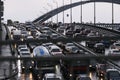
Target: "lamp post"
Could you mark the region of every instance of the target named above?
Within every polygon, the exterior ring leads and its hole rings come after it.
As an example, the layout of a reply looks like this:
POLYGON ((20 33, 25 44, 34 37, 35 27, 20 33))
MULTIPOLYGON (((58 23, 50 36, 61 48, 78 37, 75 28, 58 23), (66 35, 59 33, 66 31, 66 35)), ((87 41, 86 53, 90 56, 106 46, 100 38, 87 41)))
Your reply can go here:
POLYGON ((94 0, 94 26, 96 23, 96 4, 94 0))
POLYGON ((112 24, 114 24, 114 7, 113 0, 112 1, 112 24))
MULTIPOLYGON (((63 25, 64 23, 64 10, 63 12, 63 25)), ((64 5, 64 0, 63 1, 63 7, 64 5)))
MULTIPOLYGON (((51 9, 52 10, 53 10, 53 6, 51 4, 47 3, 47 4, 51 9)), ((51 17, 51 22, 53 22, 53 17, 51 17)), ((52 12, 51 15, 53 14, 52 12)))
MULTIPOLYGON (((52 1, 56 4, 56 8, 58 8, 58 2, 54 0, 52 1)), ((57 13, 56 20, 57 18, 56 23, 58 23, 58 15, 57 13)))
POLYGON ((81 14, 80 19, 82 25, 82 0, 81 0, 81 4, 80 8, 81 12, 80 10, 81 14))
MULTIPOLYGON (((70 10, 70 22, 72 25, 72 7, 70 10)), ((72 4, 72 0, 70 0, 70 4, 72 4)))

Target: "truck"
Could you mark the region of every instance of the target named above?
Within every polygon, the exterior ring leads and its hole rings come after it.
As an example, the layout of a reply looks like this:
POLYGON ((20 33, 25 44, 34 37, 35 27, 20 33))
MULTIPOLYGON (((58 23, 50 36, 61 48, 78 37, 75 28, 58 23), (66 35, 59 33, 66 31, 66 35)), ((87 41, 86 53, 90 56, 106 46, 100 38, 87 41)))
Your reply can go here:
MULTIPOLYGON (((37 77, 40 78, 38 77, 40 74, 41 78, 47 73, 54 73, 55 71, 55 66, 54 62, 46 60, 47 61, 35 60, 34 63, 34 69, 33 74, 35 74, 35 76, 38 75, 37 77), (36 74, 36 70, 38 73, 39 74, 36 74)), ((33 51, 33 57, 46 57, 49 56, 47 57, 51 56, 47 48, 43 46, 38 46, 34 48, 33 51)))
POLYGON ((85 60, 87 61, 83 60, 78 60, 74 61, 69 61, 71 62, 67 61, 63 61, 63 65, 62 63, 61 68, 63 71, 62 73, 63 75, 66 79, 67 80, 76 80, 77 76, 81 74, 88 74, 89 70, 89 61, 85 60))

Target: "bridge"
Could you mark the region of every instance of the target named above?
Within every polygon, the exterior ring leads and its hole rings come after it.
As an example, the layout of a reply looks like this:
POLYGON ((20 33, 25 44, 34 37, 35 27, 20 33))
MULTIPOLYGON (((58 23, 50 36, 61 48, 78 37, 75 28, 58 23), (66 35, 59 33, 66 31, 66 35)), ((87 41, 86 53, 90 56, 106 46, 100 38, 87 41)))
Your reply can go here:
POLYGON ((82 1, 70 4, 66 5, 63 6, 48 12, 48 13, 45 14, 39 17, 32 22, 34 23, 38 22, 41 23, 45 21, 55 15, 68 9, 81 5, 90 3, 95 2, 102 2, 111 3, 120 4, 120 1, 118 0, 88 0, 86 1, 82 1))

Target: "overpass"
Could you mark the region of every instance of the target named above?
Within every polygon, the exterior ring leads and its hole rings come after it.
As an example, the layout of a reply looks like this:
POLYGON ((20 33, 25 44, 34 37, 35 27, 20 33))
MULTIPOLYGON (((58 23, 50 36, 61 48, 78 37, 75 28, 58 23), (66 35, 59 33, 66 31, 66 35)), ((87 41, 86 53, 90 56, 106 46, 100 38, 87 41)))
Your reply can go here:
POLYGON ((41 23, 45 21, 53 16, 54 16, 59 13, 68 9, 81 5, 94 2, 104 2, 111 3, 120 4, 120 0, 88 0, 86 1, 82 1, 70 4, 62 6, 58 8, 48 12, 48 13, 45 14, 39 17, 33 21, 33 23, 37 23, 37 22, 41 23))

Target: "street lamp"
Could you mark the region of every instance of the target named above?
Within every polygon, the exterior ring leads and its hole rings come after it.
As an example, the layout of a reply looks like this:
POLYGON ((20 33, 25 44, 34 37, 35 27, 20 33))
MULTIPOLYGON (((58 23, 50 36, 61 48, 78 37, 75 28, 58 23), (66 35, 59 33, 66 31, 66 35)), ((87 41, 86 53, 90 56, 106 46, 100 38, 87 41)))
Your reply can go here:
MULTIPOLYGON (((72 7, 70 10, 70 22, 72 25, 72 7)), ((72 4, 72 0, 70 0, 70 4, 72 4)))
MULTIPOLYGON (((58 10, 58 2, 54 0, 53 1, 56 5, 56 6, 58 10)), ((58 24, 58 15, 58 13, 56 18, 57 20, 56 20, 58 24)), ((59 11, 57 11, 57 12, 58 12, 59 11)))
POLYGON ((96 4, 94 0, 94 26, 96 23, 96 4))
MULTIPOLYGON (((47 4, 51 9, 52 10, 53 10, 53 6, 51 4, 47 3, 47 4)), ((53 22, 53 17, 51 17, 51 22, 53 22)), ((52 15, 52 14, 51 13, 51 15, 52 15)))
MULTIPOLYGON (((64 10, 63 12, 63 25, 64 23, 64 10)), ((64 0, 63 1, 63 7, 64 5, 64 0)))
POLYGON ((112 1, 112 26, 114 23, 114 7, 113 0, 112 1))
POLYGON ((80 9, 81 11, 80 10, 81 14, 80 19, 82 25, 82 0, 81 1, 80 9))

